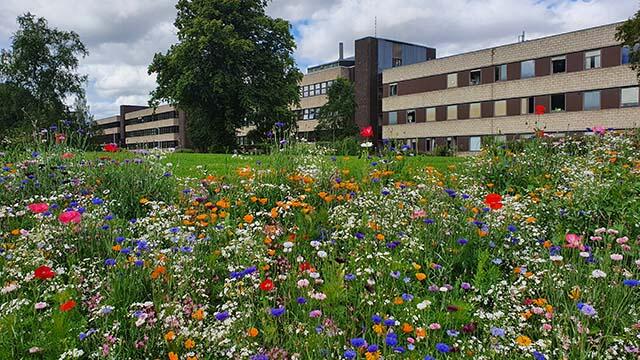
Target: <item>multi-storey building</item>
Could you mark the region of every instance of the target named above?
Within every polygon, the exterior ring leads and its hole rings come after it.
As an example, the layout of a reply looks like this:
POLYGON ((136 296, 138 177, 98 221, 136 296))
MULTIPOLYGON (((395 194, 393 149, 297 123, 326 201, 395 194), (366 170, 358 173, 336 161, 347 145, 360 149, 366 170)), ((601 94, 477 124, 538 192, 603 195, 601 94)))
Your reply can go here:
POLYGON ((574 133, 585 133, 587 128, 598 125, 618 129, 640 127, 640 97, 636 75, 629 67, 629 49, 622 47, 615 39, 617 23, 496 47, 383 70, 382 138, 405 141, 421 152, 430 152, 436 145, 467 152, 480 150, 484 137, 495 137, 499 140, 533 136, 535 129, 544 129, 546 133, 558 136, 574 133), (536 107, 545 109, 544 115, 535 115, 536 107))
POLYGON ((97 127, 102 133, 93 140, 98 144, 115 143, 128 148, 181 148, 188 147, 189 143, 186 134, 186 117, 184 112, 169 105, 161 105, 156 108, 141 106, 122 105, 120 109, 120 115, 96 120, 97 127))
MULTIPOLYGON (((373 37, 360 38, 354 42, 355 56, 344 58, 343 53, 343 44, 340 43, 338 60, 310 67, 300 83, 300 103, 292 108, 298 115, 298 136, 311 141, 316 140, 315 129, 318 124, 318 110, 327 103, 327 90, 335 80, 342 77, 354 82, 355 95, 358 106, 354 115, 354 120, 360 128, 372 125, 378 138, 380 133, 382 98, 382 71, 389 68, 422 62, 435 58, 435 49, 419 45, 373 37)), ((246 134, 254 127, 249 126, 238 129, 238 140, 240 144, 246 144, 246 134)))

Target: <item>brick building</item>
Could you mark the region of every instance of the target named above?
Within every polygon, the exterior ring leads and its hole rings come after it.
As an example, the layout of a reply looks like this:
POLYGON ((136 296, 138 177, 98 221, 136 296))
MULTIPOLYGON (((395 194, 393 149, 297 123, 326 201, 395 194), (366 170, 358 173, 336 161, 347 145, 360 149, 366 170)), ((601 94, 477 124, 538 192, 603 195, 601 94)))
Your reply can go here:
POLYGON ((478 151, 485 137, 496 137, 500 140, 532 136, 535 127, 544 128, 546 132, 556 136, 586 132, 586 128, 598 125, 618 129, 634 128, 640 126, 639 90, 636 75, 628 66, 629 49, 621 47, 614 37, 618 23, 451 56, 383 71, 382 137, 412 144, 419 152, 430 152, 437 146, 445 146, 460 151, 478 151), (546 113, 540 116, 534 114, 537 105, 544 106, 546 113))

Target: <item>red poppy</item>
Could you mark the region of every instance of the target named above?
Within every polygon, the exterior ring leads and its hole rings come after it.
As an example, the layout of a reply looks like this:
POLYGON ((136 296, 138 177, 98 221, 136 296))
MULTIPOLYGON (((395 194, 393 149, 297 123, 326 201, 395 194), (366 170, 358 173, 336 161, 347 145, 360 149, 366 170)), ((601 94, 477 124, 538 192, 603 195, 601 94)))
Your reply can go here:
POLYGON ((267 277, 260 285, 260 289, 264 291, 270 291, 274 289, 274 284, 272 280, 268 278, 267 277))
POLYGON ((66 138, 65 134, 61 133, 57 133, 56 135, 55 133, 55 142, 58 144, 63 142, 67 139, 66 138))
POLYGON ((34 270, 34 274, 35 278, 42 280, 50 279, 54 277, 56 275, 54 271, 49 267, 43 265, 34 270))
POLYGON ((301 272, 306 271, 311 269, 311 265, 307 262, 303 262, 299 265, 299 269, 301 272))
POLYGON ((81 221, 82 216, 80 212, 72 210, 68 211, 66 211, 60 214, 58 218, 61 223, 65 224, 72 223, 79 224, 81 221))
POLYGON ((34 204, 30 204, 27 206, 30 211, 37 214, 43 213, 47 211, 48 209, 48 205, 45 203, 32 203, 34 204))
POLYGON ((484 202, 487 205, 492 209, 495 210, 502 208, 503 204, 501 203, 502 199, 502 196, 498 194, 494 193, 491 193, 486 195, 484 202))
POLYGON ((67 152, 63 153, 61 157, 64 159, 70 159, 74 158, 75 155, 72 153, 67 152))
POLYGON ((118 145, 114 143, 110 143, 103 146, 103 150, 107 152, 117 152, 119 148, 118 149, 118 145))
POLYGON ((60 305, 59 309, 64 312, 70 311, 72 309, 76 306, 76 302, 73 300, 69 300, 64 303, 60 305))
POLYGON ((546 111, 546 109, 544 105, 536 105, 535 108, 535 114, 538 115, 543 115, 546 111))
POLYGON ((369 126, 362 129, 361 128, 360 135, 365 138, 369 138, 373 137, 373 130, 372 126, 369 126))

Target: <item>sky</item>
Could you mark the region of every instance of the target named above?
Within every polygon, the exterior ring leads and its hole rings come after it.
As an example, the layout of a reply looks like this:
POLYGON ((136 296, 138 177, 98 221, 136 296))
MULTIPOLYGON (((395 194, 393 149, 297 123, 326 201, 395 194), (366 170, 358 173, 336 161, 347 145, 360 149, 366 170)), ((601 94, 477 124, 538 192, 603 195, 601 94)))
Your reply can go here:
MULTIPOLYGON (((338 42, 344 42, 345 56, 353 55, 354 39, 376 35, 381 37, 435 47, 439 57, 515 42, 524 30, 528 39, 626 20, 635 13, 640 5, 639 0, 370 0, 273 0, 266 11, 270 16, 283 18, 290 21, 297 46, 294 56, 298 67, 305 73, 308 66, 338 59, 338 42)), ((176 42, 176 30, 173 25, 176 13, 175 6, 176 0, 0 0, 0 48, 9 48, 12 34, 17 30, 16 17, 27 12, 46 18, 50 26, 77 32, 91 53, 81 61, 80 72, 88 75, 87 97, 91 111, 96 119, 116 114, 120 104, 147 104, 149 92, 156 87, 155 76, 147 74, 147 67, 156 52, 166 52, 171 44, 176 42)))

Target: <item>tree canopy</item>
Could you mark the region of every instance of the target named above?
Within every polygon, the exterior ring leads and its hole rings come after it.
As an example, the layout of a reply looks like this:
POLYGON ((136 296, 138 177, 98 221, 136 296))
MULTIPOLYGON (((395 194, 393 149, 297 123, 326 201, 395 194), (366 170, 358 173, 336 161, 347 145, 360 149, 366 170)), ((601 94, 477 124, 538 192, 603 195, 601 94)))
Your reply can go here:
POLYGON ((84 98, 85 91, 83 87, 88 77, 78 74, 79 58, 89 54, 78 34, 72 31, 64 31, 49 27, 46 19, 27 13, 17 18, 19 28, 13 35, 10 49, 3 49, 0 53, 0 102, 3 106, 0 112, 0 128, 9 126, 14 127, 32 124, 39 126, 46 126, 68 116, 70 111, 65 101, 71 98, 84 98))
POLYGON ((638 79, 640 79, 640 9, 633 17, 629 19, 617 28, 616 39, 622 42, 622 44, 630 49, 630 65, 637 73, 638 79))
POLYGON ((354 120, 354 116, 357 106, 355 95, 354 84, 346 78, 337 78, 327 91, 328 102, 319 109, 319 122, 316 128, 321 139, 326 140, 338 140, 354 136, 358 133, 358 128, 354 120))
POLYGON ((288 21, 267 16, 265 10, 268 0, 179 0, 176 6, 178 11, 175 23, 178 40, 165 54, 156 53, 148 73, 156 73, 158 86, 152 93, 152 106, 161 101, 166 101, 186 111, 188 119, 188 134, 195 149, 222 151, 235 147, 236 128, 253 123, 262 134, 272 128, 276 122, 282 122, 292 126, 295 122, 295 115, 288 107, 299 100, 298 83, 302 76, 296 66, 292 55, 295 45, 288 21))

